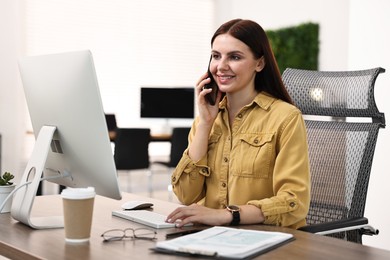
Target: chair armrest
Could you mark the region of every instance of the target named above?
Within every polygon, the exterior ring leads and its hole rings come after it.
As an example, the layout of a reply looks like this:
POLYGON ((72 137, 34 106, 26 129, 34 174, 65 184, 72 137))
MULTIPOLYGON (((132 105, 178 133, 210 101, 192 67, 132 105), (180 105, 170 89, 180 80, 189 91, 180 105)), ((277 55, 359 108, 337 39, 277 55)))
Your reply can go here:
POLYGON ((362 229, 362 234, 372 235, 376 235, 380 232, 376 229, 375 229, 368 225, 368 219, 364 217, 356 217, 352 218, 323 223, 310 225, 299 228, 299 230, 312 233, 325 234, 329 234, 334 233, 351 230, 362 229))

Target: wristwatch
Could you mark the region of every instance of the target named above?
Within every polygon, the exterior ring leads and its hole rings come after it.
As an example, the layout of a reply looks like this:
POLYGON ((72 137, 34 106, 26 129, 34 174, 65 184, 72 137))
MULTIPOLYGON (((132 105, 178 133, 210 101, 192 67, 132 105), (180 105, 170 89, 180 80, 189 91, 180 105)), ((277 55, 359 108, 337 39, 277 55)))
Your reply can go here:
POLYGON ((233 217, 232 222, 231 221, 230 225, 235 226, 239 225, 240 221, 240 208, 238 206, 234 205, 229 205, 225 208, 232 213, 233 217))

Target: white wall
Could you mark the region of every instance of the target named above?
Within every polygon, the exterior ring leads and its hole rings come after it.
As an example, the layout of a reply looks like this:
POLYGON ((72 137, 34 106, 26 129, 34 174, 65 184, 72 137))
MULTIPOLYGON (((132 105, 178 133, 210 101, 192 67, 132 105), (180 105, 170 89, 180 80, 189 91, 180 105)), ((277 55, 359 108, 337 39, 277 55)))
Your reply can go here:
MULTIPOLYGON (((388 92, 387 88, 390 84, 390 59, 388 31, 390 23, 386 10, 390 10, 390 5, 387 0, 296 0, 292 1, 280 0, 217 0, 216 27, 226 20, 239 17, 252 19, 257 21, 266 29, 274 29, 284 26, 294 25, 309 21, 320 23, 320 39, 321 43, 320 64, 320 70, 337 70, 367 68, 381 66, 389 70, 378 78, 376 95, 380 110, 390 116, 390 104, 385 99, 388 92)), ((19 1, 11 0, 0 0, 0 7, 0 113, 0 132, 3 138, 2 157, 2 168, 14 172, 18 171, 24 155, 23 144, 25 129, 25 103, 19 78, 16 61, 21 48, 19 25, 19 1)), ((380 132, 373 168, 373 172, 367 204, 366 215, 374 226, 381 230, 380 236, 364 239, 365 244, 390 250, 390 231, 387 219, 390 217, 389 208, 386 203, 387 195, 385 186, 389 180, 386 170, 390 168, 386 152, 386 145, 390 144, 388 128, 380 132)))
POLYGON ((1 36, 0 47, 0 133, 2 136, 2 171, 6 170, 15 173, 19 171, 23 150, 23 144, 25 133, 25 102, 19 77, 19 73, 17 65, 16 58, 20 52, 19 14, 19 8, 18 1, 10 0, 0 0, 0 34, 1 36))
MULTIPOLYGON (((389 16, 390 4, 389 0, 356 0, 351 1, 350 20, 348 64, 350 69, 360 69, 380 66, 388 70, 384 74, 380 74, 377 79, 375 93, 377 104, 380 111, 385 113, 389 123, 390 115, 390 104, 388 100, 390 92, 390 36, 389 32, 390 26, 390 18, 389 16)), ((380 230, 379 236, 367 237, 363 239, 365 244, 390 250, 390 227, 389 223, 390 215, 390 209, 387 204, 388 194, 388 190, 390 178, 389 174, 390 164, 388 151, 390 143, 390 127, 387 122, 387 129, 380 129, 372 170, 366 207, 366 214, 371 224, 380 230)))

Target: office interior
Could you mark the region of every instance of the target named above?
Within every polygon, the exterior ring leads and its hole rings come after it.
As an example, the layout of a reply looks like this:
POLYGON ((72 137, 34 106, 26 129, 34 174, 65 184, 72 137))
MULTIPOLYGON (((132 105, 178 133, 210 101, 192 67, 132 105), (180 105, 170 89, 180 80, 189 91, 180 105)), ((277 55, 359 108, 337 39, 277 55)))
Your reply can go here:
MULTIPOLYGON (((175 6, 182 9, 175 11, 170 29, 152 31, 144 39, 153 41, 155 37, 170 37, 169 44, 179 43, 176 52, 153 56, 152 50, 142 50, 142 45, 134 39, 134 45, 129 46, 129 51, 116 53, 118 42, 113 39, 96 38, 96 44, 89 48, 96 52, 97 72, 105 110, 118 115, 118 126, 123 127, 137 127, 150 126, 155 133, 164 131, 165 120, 141 120, 139 113, 139 90, 143 85, 164 86, 193 86, 207 66, 210 38, 215 29, 222 23, 233 18, 243 18, 255 20, 266 29, 276 29, 308 22, 315 22, 320 24, 320 43, 319 70, 353 70, 380 67, 390 70, 390 41, 387 31, 390 26, 390 19, 387 13, 390 8, 390 3, 386 0, 297 0, 293 1, 279 0, 270 1, 260 0, 222 0, 182 1, 165 0, 154 6, 152 1, 132 1, 133 12, 137 10, 137 3, 157 14, 162 7, 175 6), (126 71, 119 67, 114 75, 105 75, 105 67, 114 67, 121 58, 140 59, 141 54, 152 55, 145 57, 146 64, 140 64, 142 76, 127 86, 125 81, 139 71, 126 71), (192 42, 185 44, 177 40, 184 35, 172 35, 168 33, 181 20, 203 28, 196 33, 190 27, 192 42), (164 66, 164 59, 171 59, 178 63, 176 67, 164 66), (113 56, 113 60, 100 60, 100 52, 113 56), (191 5, 199 5, 201 10, 192 15, 191 5), (164 82, 158 81, 164 72, 166 77, 164 82), (125 76, 123 81, 119 82, 115 78, 125 76), (150 62, 160 58, 160 62, 150 62)), ((27 23, 26 10, 33 1, 29 0, 1 0, 0 5, 0 32, 2 36, 0 43, 0 99, 1 171, 10 171, 20 178, 29 155, 30 139, 26 137, 31 129, 17 64, 17 58, 26 54, 28 48, 27 23)), ((390 142, 389 127, 379 132, 378 141, 374 158, 365 215, 380 232, 378 236, 364 237, 363 244, 384 249, 390 250, 390 226, 388 222, 390 215, 390 209, 382 204, 385 198, 390 164, 386 154, 387 146, 390 142)), ((390 103, 385 101, 389 93, 390 75, 388 71, 377 78, 375 94, 380 112, 390 115, 390 103)), ((167 145, 161 144, 150 147, 152 156, 166 156, 167 145)), ((193 120, 170 120, 171 126, 190 126, 193 120)), ((108 15, 101 15, 101 31, 105 24, 113 22, 108 15)), ((116 8, 124 10, 123 6, 112 4, 110 10, 115 12, 116 8)), ((130 25, 122 24, 118 18, 115 23, 120 28, 126 28, 130 25)), ((93 1, 85 1, 85 5, 98 4, 93 1)), ((62 51, 48 48, 47 52, 62 51)), ((69 46, 71 50, 79 46, 69 46)), ((47 13, 48 18, 54 14, 47 13)), ((38 51, 44 54, 45 49, 38 51)), ((84 45, 79 48, 89 47, 84 45)))

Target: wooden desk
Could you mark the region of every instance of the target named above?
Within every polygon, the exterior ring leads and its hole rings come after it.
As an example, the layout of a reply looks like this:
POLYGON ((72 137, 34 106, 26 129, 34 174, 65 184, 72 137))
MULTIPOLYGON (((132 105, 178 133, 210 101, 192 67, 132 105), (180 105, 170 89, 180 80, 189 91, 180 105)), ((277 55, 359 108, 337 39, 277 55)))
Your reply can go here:
MULTIPOLYGON (((184 258, 176 256, 158 254, 148 250, 155 245, 153 241, 138 240, 126 240, 107 243, 103 243, 100 236, 104 231, 114 228, 141 227, 142 225, 111 216, 111 211, 119 208, 123 202, 132 199, 140 199, 154 202, 154 211, 167 214, 179 205, 130 194, 124 194, 122 201, 118 201, 99 196, 96 197, 90 243, 80 245, 67 244, 64 239, 64 229, 40 230, 34 230, 13 220, 9 213, 0 215, 0 255, 13 259, 123 259, 161 259, 184 258)), ((322 236, 284 228, 261 225, 248 225, 239 227, 241 228, 286 232, 294 234, 296 240, 257 257, 263 259, 363 259, 390 259, 390 251, 383 250, 322 236)), ((38 196, 32 213, 36 216, 41 215, 45 216, 49 215, 62 214, 62 203, 60 195, 38 196)), ((177 230, 176 228, 158 230, 158 240, 165 240, 165 233, 177 230)))

